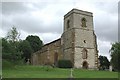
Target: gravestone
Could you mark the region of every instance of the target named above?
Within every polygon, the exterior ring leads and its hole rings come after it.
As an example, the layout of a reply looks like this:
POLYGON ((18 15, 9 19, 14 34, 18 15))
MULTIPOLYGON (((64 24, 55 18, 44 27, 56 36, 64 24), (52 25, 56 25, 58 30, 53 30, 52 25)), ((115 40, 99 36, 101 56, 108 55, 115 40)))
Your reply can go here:
POLYGON ((30 59, 27 59, 27 62, 26 62, 28 66, 30 63, 30 59))
POLYGON ((110 64, 109 69, 109 71, 112 71, 112 66, 110 64))

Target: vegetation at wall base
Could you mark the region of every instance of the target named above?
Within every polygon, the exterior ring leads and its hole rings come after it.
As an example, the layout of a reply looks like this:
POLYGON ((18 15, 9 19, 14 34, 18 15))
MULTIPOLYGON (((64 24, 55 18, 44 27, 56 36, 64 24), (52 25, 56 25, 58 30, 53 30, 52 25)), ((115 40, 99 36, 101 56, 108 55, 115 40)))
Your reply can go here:
POLYGON ((69 60, 59 60, 58 63, 58 67, 61 68, 72 68, 72 62, 69 60))

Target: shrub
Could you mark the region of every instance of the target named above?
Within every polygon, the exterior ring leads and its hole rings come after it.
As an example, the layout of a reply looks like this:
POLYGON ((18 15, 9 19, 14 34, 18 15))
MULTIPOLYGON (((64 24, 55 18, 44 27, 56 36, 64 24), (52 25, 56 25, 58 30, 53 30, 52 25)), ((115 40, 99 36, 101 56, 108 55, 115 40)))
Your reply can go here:
POLYGON ((2 69, 9 69, 10 67, 10 69, 14 67, 14 64, 7 60, 3 59, 2 62, 2 69))
POLYGON ((73 66, 72 67, 72 62, 69 60, 59 60, 58 63, 58 67, 61 68, 72 68, 73 66))
POLYGON ((25 65, 23 62, 23 60, 15 61, 11 61, 6 59, 2 59, 2 69, 12 69, 16 67, 14 66, 21 65, 19 66, 25 65))

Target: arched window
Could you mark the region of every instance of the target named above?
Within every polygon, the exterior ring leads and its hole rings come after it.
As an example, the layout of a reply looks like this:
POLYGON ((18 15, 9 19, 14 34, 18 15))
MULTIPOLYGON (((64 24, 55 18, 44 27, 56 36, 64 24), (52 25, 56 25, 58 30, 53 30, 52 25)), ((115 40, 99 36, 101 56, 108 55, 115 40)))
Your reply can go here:
POLYGON ((67 20, 67 30, 70 26, 70 20, 67 20))
POLYGON ((82 51, 82 57, 83 59, 87 59, 87 55, 88 57, 87 52, 88 52, 86 48, 85 47, 82 51))
POLYGON ((84 18, 81 19, 82 27, 87 27, 86 24, 86 19, 84 18))

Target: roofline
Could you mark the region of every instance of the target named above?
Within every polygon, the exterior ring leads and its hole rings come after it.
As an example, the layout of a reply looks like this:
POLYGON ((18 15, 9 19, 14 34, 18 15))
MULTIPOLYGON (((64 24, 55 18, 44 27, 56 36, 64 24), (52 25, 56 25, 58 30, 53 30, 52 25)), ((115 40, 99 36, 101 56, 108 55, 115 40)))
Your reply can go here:
POLYGON ((44 45, 42 47, 49 45, 62 39, 60 38, 58 39, 57 39, 44 45))

